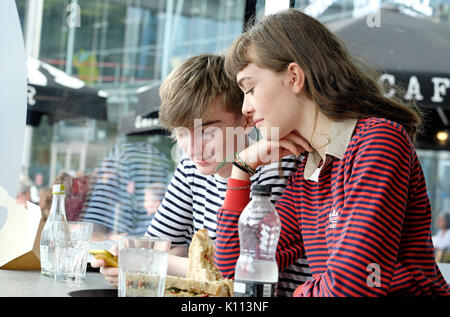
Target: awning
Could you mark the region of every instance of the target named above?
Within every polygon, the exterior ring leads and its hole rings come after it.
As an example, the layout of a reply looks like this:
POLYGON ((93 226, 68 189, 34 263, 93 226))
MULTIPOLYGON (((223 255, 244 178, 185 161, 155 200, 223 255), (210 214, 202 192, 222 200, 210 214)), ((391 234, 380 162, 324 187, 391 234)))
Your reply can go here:
MULTIPOLYGON (((380 80, 387 84, 399 84, 405 89, 404 100, 415 100, 417 104, 425 108, 434 108, 439 107, 450 109, 450 28, 448 24, 435 22, 425 18, 420 18, 401 13, 397 10, 387 9, 382 9, 377 12, 359 18, 327 24, 328 28, 341 38, 353 56, 373 67, 383 74, 380 80)), ((393 93, 388 87, 385 94, 393 93)))
POLYGON ((103 91, 99 91, 89 87, 82 81, 77 78, 68 75, 64 72, 48 64, 30 57, 27 57, 27 78, 28 82, 27 89, 28 94, 27 125, 38 126, 42 115, 45 114, 49 116, 50 124, 59 120, 73 118, 85 117, 100 120, 107 120, 107 114, 106 102, 107 94, 103 91))
POLYGON ((374 68, 381 73, 379 81, 383 83, 385 96, 391 96, 396 92, 392 85, 399 85, 402 89, 401 94, 406 102, 413 101, 425 111, 424 133, 418 137, 417 143, 421 148, 443 148, 436 139, 437 132, 442 130, 449 129, 450 111, 450 28, 448 24, 435 22, 427 18, 419 18, 402 13, 397 9, 380 9, 379 11, 354 19, 343 20, 327 24, 328 28, 336 34, 343 41, 353 57, 374 68))
POLYGON ((140 88, 137 91, 138 102, 136 112, 123 117, 121 119, 119 123, 119 132, 129 135, 142 134, 166 134, 167 132, 160 124, 158 117, 159 117, 159 108, 161 104, 159 93, 160 82, 159 82, 140 88))

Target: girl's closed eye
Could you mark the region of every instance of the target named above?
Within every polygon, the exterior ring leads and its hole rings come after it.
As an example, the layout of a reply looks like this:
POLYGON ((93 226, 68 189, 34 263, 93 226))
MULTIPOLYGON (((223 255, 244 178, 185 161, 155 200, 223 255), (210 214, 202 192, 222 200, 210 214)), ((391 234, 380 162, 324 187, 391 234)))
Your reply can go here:
POLYGON ((244 93, 247 94, 253 94, 254 91, 254 87, 248 90, 246 90, 248 91, 244 93))

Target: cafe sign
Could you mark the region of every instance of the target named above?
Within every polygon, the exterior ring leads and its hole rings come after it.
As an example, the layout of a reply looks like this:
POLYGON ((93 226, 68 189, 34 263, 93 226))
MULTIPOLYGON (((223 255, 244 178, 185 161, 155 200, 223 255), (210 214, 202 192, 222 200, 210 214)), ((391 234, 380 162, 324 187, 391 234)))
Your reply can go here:
POLYGON ((159 127, 160 126, 158 118, 145 118, 140 115, 137 115, 135 121, 135 128, 138 129, 144 129, 146 130, 151 129, 155 127, 159 127))
POLYGON ((445 108, 450 108, 450 78, 447 76, 442 76, 422 74, 401 73, 397 74, 383 73, 379 78, 379 82, 384 89, 383 93, 388 98, 393 97, 396 93, 396 89, 393 85, 400 85, 404 90, 403 97, 405 101, 409 101, 413 100, 425 107, 435 107, 439 106, 445 108))

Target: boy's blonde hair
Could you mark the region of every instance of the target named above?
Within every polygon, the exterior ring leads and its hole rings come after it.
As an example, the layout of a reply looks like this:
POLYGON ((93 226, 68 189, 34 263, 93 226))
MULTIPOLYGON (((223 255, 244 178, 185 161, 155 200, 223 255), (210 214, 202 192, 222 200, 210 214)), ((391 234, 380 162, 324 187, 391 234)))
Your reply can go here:
POLYGON ((222 97, 224 107, 227 112, 231 112, 237 115, 242 115, 241 109, 243 100, 243 94, 237 85, 235 81, 227 77, 224 70, 224 57, 219 55, 207 54, 204 54, 189 58, 171 72, 168 76, 162 83, 160 88, 161 106, 159 112, 159 120, 163 127, 173 132, 175 128, 180 127, 193 128, 194 124, 194 119, 206 119, 212 110, 210 106, 217 97, 222 97))

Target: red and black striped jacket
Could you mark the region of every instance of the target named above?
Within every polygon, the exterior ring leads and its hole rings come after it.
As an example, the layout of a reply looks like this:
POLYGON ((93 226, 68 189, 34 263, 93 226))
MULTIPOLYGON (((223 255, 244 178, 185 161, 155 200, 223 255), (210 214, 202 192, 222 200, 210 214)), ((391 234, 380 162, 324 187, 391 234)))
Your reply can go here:
MULTIPOLYGON (((399 124, 380 118, 355 120, 349 131, 347 141, 342 143, 346 136, 339 136, 343 148, 342 155, 327 152, 327 160, 320 168, 317 180, 310 180, 311 168, 315 163, 312 154, 300 164, 276 206, 282 225, 277 251, 277 260, 280 272, 305 253, 314 277, 296 289, 294 296, 372 296, 395 295, 405 296, 424 295, 450 295, 450 290, 436 264, 431 237, 431 211, 424 176, 413 144, 405 129, 399 124)), ((215 260, 224 277, 232 278, 239 253, 238 217, 249 200, 249 190, 228 190, 224 204, 218 213, 217 235, 215 260)), ((246 181, 229 179, 229 187, 248 185, 246 181)), ((339 147, 339 143, 331 138, 332 148, 339 147)))

